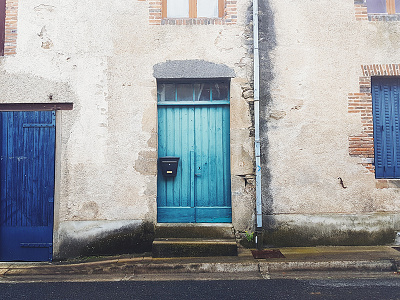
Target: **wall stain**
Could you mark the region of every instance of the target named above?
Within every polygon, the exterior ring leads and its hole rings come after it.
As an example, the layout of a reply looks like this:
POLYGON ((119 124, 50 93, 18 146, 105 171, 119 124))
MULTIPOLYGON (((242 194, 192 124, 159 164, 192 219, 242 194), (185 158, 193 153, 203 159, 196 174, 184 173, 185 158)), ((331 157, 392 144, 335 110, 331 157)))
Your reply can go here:
POLYGON ((271 174, 268 165, 268 149, 269 145, 268 136, 268 112, 272 99, 270 87, 274 78, 273 67, 273 62, 271 57, 271 53, 277 45, 273 11, 271 10, 270 0, 260 0, 259 5, 259 41, 260 63, 260 127, 261 149, 262 181, 262 198, 263 227, 268 228, 269 221, 264 223, 264 219, 273 214, 273 199, 270 187, 271 174))
POLYGON ((98 218, 99 212, 99 207, 97 203, 93 201, 88 201, 90 202, 85 202, 80 210, 81 217, 83 217, 89 220, 98 218))
POLYGON ((139 158, 135 161, 134 168, 135 170, 143 175, 154 175, 154 177, 157 173, 157 152, 153 150, 149 150, 151 151, 140 151, 138 157, 139 158))
POLYGON ((152 247, 152 243, 154 239, 154 224, 150 222, 145 222, 138 226, 126 226, 105 234, 88 239, 64 238, 60 246, 60 251, 54 259, 57 260, 64 260, 76 257, 80 257, 108 255, 128 254, 150 252, 152 247))
POLYGON ((384 229, 372 232, 364 230, 334 230, 327 232, 319 232, 313 229, 302 227, 292 228, 279 228, 275 230, 265 230, 263 234, 264 245, 271 247, 300 247, 323 246, 362 246, 385 245, 393 244, 396 235, 392 229, 384 229))

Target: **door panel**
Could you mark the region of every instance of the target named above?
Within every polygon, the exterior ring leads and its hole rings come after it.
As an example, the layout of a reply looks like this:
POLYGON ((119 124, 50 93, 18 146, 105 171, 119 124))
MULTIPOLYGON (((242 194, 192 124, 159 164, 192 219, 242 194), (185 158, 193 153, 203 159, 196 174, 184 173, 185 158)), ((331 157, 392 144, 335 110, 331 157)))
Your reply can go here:
POLYGON ((2 135, 1 141, 0 182, 0 260, 5 261, 21 260, 26 261, 42 261, 51 260, 52 250, 53 218, 54 178, 55 128, 55 112, 42 111, 44 112, 0 112, 0 131, 2 135))
POLYGON ((159 171, 158 178, 158 222, 231 222, 230 170, 229 115, 229 105, 186 105, 176 106, 159 106, 158 112, 159 128, 159 157, 170 156, 176 156, 180 158, 176 177, 164 177, 159 171))

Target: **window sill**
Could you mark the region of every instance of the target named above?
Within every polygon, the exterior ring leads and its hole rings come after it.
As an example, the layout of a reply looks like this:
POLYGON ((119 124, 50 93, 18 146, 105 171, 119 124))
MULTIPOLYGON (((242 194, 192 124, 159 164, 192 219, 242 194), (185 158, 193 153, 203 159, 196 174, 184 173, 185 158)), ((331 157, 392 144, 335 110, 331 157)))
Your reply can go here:
POLYGON ((368 20, 371 21, 400 21, 400 14, 395 14, 379 13, 381 14, 376 13, 372 14, 373 13, 369 13, 368 16, 368 20))
POLYGON ((222 25, 236 23, 236 18, 227 19, 223 18, 166 18, 161 20, 161 25, 222 25))

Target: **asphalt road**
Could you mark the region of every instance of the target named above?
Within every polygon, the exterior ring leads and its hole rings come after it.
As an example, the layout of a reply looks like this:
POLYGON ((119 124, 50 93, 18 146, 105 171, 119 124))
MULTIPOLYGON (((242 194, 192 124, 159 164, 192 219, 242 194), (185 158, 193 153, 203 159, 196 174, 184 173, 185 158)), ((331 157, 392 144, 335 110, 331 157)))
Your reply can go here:
POLYGON ((36 300, 43 299, 88 299, 154 299, 158 300, 167 299, 244 299, 248 300, 253 299, 312 299, 400 299, 400 277, 392 279, 352 279, 304 280, 282 279, 260 280, 227 280, 165 281, 128 281, 106 282, 50 282, 28 283, 0 283, 0 299, 32 299, 36 300))

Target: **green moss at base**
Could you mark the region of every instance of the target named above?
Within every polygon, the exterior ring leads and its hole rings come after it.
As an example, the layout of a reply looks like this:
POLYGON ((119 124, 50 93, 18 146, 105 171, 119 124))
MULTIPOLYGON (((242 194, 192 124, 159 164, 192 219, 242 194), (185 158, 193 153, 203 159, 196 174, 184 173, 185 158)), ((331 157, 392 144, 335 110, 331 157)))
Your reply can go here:
POLYGON ((266 230, 263 234, 263 241, 265 246, 280 247, 296 247, 319 246, 368 246, 393 244, 395 236, 394 230, 390 229, 371 232, 365 231, 332 231, 325 233, 317 232, 305 229, 293 229, 282 228, 274 230, 266 230))
POLYGON ((239 242, 241 246, 243 246, 245 248, 255 248, 256 246, 255 242, 254 240, 250 241, 248 239, 244 238, 242 238, 239 242))

